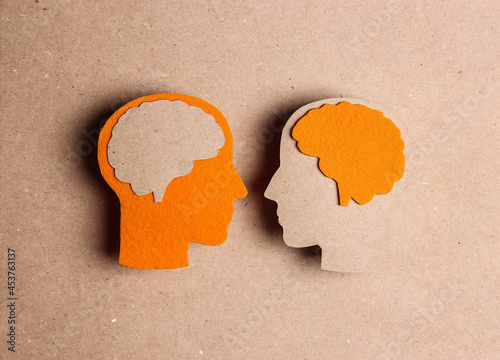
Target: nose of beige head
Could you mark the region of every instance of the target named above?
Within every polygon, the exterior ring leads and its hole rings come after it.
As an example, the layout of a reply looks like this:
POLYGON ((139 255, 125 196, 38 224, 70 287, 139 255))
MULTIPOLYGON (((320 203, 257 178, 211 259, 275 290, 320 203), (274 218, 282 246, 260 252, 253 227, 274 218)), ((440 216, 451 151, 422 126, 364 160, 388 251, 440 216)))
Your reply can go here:
POLYGON ((280 174, 280 170, 278 169, 272 178, 269 184, 264 193, 264 196, 268 199, 275 201, 277 200, 278 194, 278 186, 280 174))

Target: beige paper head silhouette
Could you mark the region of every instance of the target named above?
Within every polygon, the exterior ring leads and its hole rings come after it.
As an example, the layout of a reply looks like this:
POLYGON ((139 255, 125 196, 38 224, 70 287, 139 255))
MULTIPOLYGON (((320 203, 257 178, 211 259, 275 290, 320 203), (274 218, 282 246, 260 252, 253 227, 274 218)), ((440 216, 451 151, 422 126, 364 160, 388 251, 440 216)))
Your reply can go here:
POLYGON ((177 94, 159 94, 139 98, 127 104, 114 113, 102 129, 99 137, 98 154, 99 165, 104 178, 120 199, 121 209, 120 242, 120 264, 135 268, 148 269, 178 268, 188 265, 188 249, 191 241, 206 245, 219 245, 225 241, 234 209, 233 200, 246 196, 247 192, 232 162, 233 143, 230 128, 223 114, 213 106, 198 98, 177 94))
MULTIPOLYGON (((328 99, 309 104, 299 109, 293 114, 284 127, 280 151, 280 167, 275 174, 265 192, 265 197, 277 202, 279 221, 283 228, 284 243, 292 247, 304 247, 318 245, 322 248, 322 269, 343 272, 354 272, 367 271, 375 257, 383 256, 383 239, 385 232, 384 215, 390 208, 392 194, 385 196, 377 196, 363 205, 351 200, 348 206, 341 206, 337 182, 323 173, 318 165, 319 155, 307 155, 299 150, 298 141, 292 137, 293 130, 297 124, 310 110, 319 109, 325 104, 336 105, 342 102, 348 102, 352 104, 362 104, 374 108, 368 104, 356 99, 328 99)), ((356 188, 345 187, 352 193, 356 194, 356 188)), ((404 169, 404 158, 401 147, 402 165, 404 169)), ((329 141, 327 136, 323 141, 329 141)))

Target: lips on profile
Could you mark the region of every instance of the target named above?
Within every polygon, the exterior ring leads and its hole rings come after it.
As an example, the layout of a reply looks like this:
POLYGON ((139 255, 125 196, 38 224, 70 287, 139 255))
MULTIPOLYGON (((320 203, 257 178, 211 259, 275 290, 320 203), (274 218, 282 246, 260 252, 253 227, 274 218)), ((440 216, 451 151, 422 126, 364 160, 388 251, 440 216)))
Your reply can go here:
MULTIPOLYGON (((281 225, 282 223, 282 221, 286 220, 286 216, 283 216, 282 213, 284 211, 280 211, 280 205, 278 204, 276 212, 278 219, 278 221, 281 225)), ((286 212, 285 213, 286 215, 286 212)))

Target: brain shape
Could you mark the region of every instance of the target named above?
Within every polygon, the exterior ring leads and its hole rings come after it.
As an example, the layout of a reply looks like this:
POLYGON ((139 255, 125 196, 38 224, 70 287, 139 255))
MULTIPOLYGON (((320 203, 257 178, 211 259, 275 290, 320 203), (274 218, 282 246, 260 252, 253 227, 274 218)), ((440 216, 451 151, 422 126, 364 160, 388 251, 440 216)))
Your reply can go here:
POLYGON ((302 153, 319 158, 319 167, 323 174, 337 181, 340 205, 347 206, 351 198, 362 205, 371 201, 375 194, 386 194, 391 191, 395 182, 401 179, 404 173, 405 159, 403 152, 404 144, 399 130, 392 121, 384 116, 380 111, 374 110, 362 105, 354 105, 347 102, 343 102, 337 105, 326 104, 319 108, 311 110, 297 122, 292 131, 292 135, 302 153))
POLYGON ((137 107, 133 107, 121 116, 112 131, 112 136, 108 145, 108 157, 110 165, 114 168, 116 178, 122 182, 131 184, 132 189, 136 195, 142 196, 152 192, 155 202, 161 202, 168 184, 175 178, 189 174, 192 170, 194 161, 212 158, 216 156, 225 141, 223 132, 213 117, 197 107, 189 105, 182 101, 157 100, 150 102, 146 102, 137 107))

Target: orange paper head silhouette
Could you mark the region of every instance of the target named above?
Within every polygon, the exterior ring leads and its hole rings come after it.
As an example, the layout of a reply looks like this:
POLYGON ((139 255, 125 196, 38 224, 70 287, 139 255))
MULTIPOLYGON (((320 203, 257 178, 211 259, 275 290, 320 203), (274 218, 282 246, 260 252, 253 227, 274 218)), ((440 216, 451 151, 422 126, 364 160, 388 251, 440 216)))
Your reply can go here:
POLYGON ((374 110, 355 99, 328 99, 306 105, 296 111, 286 123, 281 140, 280 165, 265 192, 266 197, 277 202, 279 221, 283 228, 284 243, 292 247, 304 247, 318 245, 322 248, 322 269, 344 272, 366 271, 373 258, 384 255, 376 244, 383 244, 386 215, 391 209, 392 196, 381 196, 374 198, 374 194, 386 194, 403 175, 405 160, 403 153, 404 145, 399 129, 379 111, 374 110), (351 198, 356 201, 348 203, 351 198))
POLYGON ((179 268, 188 265, 188 250, 190 241, 206 245, 218 245, 224 242, 227 236, 227 229, 232 217, 234 200, 246 196, 247 192, 232 162, 233 145, 231 132, 226 120, 220 111, 201 99, 179 94, 160 94, 139 98, 127 104, 114 113, 106 123, 99 136, 98 159, 102 175, 120 199, 121 209, 120 264, 134 268, 151 269, 179 268))

